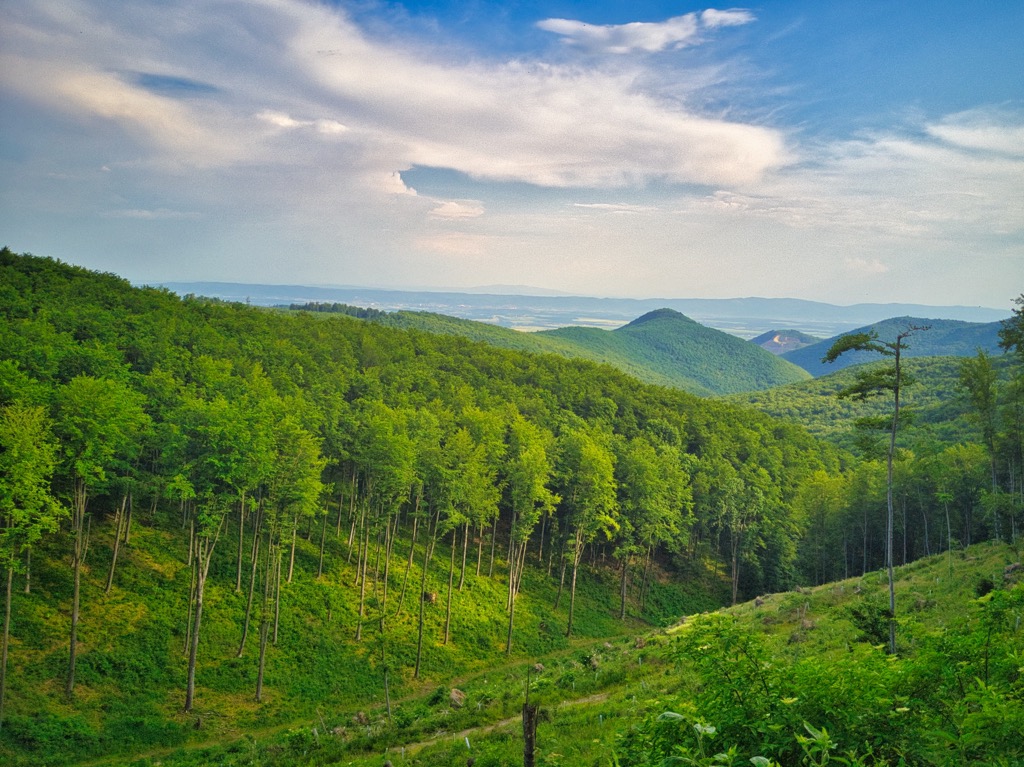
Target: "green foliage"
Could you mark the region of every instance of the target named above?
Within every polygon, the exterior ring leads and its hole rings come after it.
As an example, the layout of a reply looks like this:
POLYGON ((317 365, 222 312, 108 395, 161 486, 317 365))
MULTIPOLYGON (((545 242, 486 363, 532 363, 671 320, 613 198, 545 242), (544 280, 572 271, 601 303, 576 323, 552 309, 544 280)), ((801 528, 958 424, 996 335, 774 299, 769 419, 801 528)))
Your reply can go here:
MULTIPOLYGON (((687 661, 641 630, 730 600, 793 586, 804 572, 814 581, 877 564, 879 467, 844 455, 794 426, 742 408, 639 382, 609 367, 551 354, 528 354, 447 335, 359 320, 338 312, 269 311, 131 288, 125 281, 6 251, 0 257, 0 285, 17 287, 0 311, 0 399, 48 412, 58 464, 50 492, 77 500, 73 529, 33 539, 30 592, 18 596, 12 622, 9 726, 0 731, 0 759, 17 764, 52 764, 133 753, 164 764, 337 762, 362 759, 362 751, 428 739, 439 731, 496 724, 518 714, 527 666, 544 660, 531 689, 546 707, 565 697, 602 696, 598 724, 580 708, 550 715, 546 764, 610 761, 616 728, 668 710, 717 729, 715 741, 679 741, 689 758, 821 760, 846 749, 892 756, 911 753, 898 705, 847 713, 839 702, 856 690, 911 699, 910 672, 857 641, 847 613, 840 619, 857 664, 826 676, 833 659, 811 661, 818 636, 802 624, 788 634, 808 656, 780 671, 776 644, 741 625, 720 627, 732 644, 687 661), (59 690, 68 658, 67 609, 79 589, 83 608, 75 697, 67 700, 59 690), (556 604, 563 560, 579 578, 568 606, 556 604), (195 666, 195 708, 182 715, 181 691, 195 666), (78 582, 67 562, 68 544, 77 544, 78 582), (449 601, 437 599, 451 577, 461 582, 449 601), (247 615, 254 621, 253 641, 240 643, 247 615), (744 685, 718 687, 723 669, 744 685), (441 686, 447 693, 430 706, 423 697, 441 686), (746 709, 766 714, 765 723, 744 719, 746 709), (686 708, 706 696, 714 711, 686 708), (201 632, 193 612, 203 594, 201 632), (226 743, 181 750, 187 743, 226 743), (639 701, 658 698, 657 712, 639 701)), ((1015 496, 985 486, 985 448, 971 444, 896 457, 905 514, 900 530, 910 557, 940 549, 959 562, 958 544, 1017 524, 1015 496), (914 533, 919 515, 929 532, 914 533)), ((948 638, 965 670, 956 753, 997 754, 990 717, 1018 722, 1009 693, 1012 603, 978 633, 948 638)), ((689 321, 658 313, 608 336, 650 344, 689 321)), ((477 750, 478 763, 514 764, 515 741, 500 731, 477 750)), ((908 648, 931 647, 917 624, 924 609, 907 616, 908 648)), ((424 745, 421 764, 457 750, 424 745)), ((987 600, 1003 599, 997 570, 987 600)), ((1001 420, 996 449, 1009 431, 1001 420)))
POLYGON ((892 343, 899 332, 910 326, 928 326, 930 331, 915 339, 914 346, 906 350, 906 357, 927 357, 946 356, 965 357, 974 355, 979 348, 990 354, 998 351, 1000 323, 971 323, 960 321, 900 317, 889 319, 835 338, 827 339, 784 354, 783 358, 799 366, 816 377, 830 373, 836 367, 847 367, 866 363, 876 357, 878 350, 867 347, 858 349, 853 346, 837 360, 828 361, 828 350, 842 339, 855 339, 870 340, 877 344, 892 343))
POLYGON ((701 325, 673 310, 663 309, 649 313, 614 331, 580 327, 569 327, 533 333, 523 333, 492 325, 422 312, 398 312, 371 318, 393 327, 410 328, 461 336, 503 348, 580 358, 609 365, 649 383, 679 388, 702 396, 762 389, 802 380, 807 377, 800 369, 755 345, 725 333, 701 325))

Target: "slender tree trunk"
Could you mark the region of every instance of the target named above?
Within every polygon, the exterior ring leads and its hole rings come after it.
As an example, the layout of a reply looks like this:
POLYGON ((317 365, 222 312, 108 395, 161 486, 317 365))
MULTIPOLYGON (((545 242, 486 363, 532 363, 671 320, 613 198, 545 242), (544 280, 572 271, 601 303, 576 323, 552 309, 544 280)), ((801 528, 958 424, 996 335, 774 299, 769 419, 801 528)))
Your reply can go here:
POLYGON ((543 555, 545 530, 548 514, 541 514, 541 523, 539 539, 538 556, 538 562, 543 563, 544 559, 543 555))
POLYGON ((418 531, 418 512, 420 500, 417 496, 414 512, 410 548, 398 604, 395 614, 396 618, 401 613, 403 606, 411 570, 413 564, 418 531))
POLYGON ((188 563, 190 574, 189 595, 187 608, 185 640, 182 649, 182 655, 187 654, 191 644, 191 640, 193 624, 193 614, 195 602, 196 575, 194 565, 194 556, 193 549, 195 545, 194 527, 195 523, 193 522, 190 531, 188 563))
POLYGON ((427 577, 431 558, 436 537, 436 515, 433 524, 428 522, 428 539, 425 547, 423 568, 421 574, 419 604, 418 627, 417 647, 414 674, 414 679, 419 679, 421 663, 425 616, 426 591, 427 577))
POLYGON ((288 573, 287 576, 287 582, 291 584, 293 577, 297 537, 297 516, 293 512, 292 521, 292 531, 290 552, 288 573))
POLYGON ((365 602, 369 537, 369 526, 365 520, 365 510, 363 514, 364 520, 363 525, 360 560, 357 564, 358 576, 360 587, 358 616, 357 628, 355 638, 357 642, 361 640, 363 622, 365 615, 365 602))
POLYGON ((278 635, 280 614, 282 581, 282 564, 283 552, 279 547, 278 551, 275 576, 274 580, 275 594, 274 622, 273 639, 273 645, 276 647, 278 640, 278 635))
POLYGON ((462 559, 458 589, 461 593, 465 582, 468 550, 469 526, 469 521, 463 527, 462 555, 462 559))
POLYGON ((518 564, 518 548, 514 546, 513 555, 510 559, 509 566, 508 600, 507 607, 509 616, 506 645, 506 655, 511 655, 514 621, 516 580, 518 564))
POLYGON ((320 543, 319 550, 319 556, 318 563, 317 578, 321 577, 323 572, 323 568, 325 545, 326 533, 328 517, 328 513, 326 509, 324 510, 320 543))
POLYGON ((571 637, 574 615, 575 590, 577 581, 578 566, 583 554, 582 541, 577 534, 577 548, 574 553, 570 593, 570 598, 566 636, 571 637))
POLYGON ((184 711, 188 713, 192 711, 195 691, 195 678, 205 585, 214 549, 225 521, 222 516, 215 534, 212 538, 207 535, 197 537, 195 561, 196 573, 196 583, 195 596, 196 604, 193 622, 193 627, 189 657, 184 711))
POLYGON ((253 526, 253 533, 254 539, 252 549, 250 579, 246 607, 243 622, 242 635, 236 657, 240 658, 243 654, 249 630, 257 578, 262 521, 262 512, 258 508, 256 519, 253 526))
POLYGON ((193 708, 195 692, 195 675, 198 653, 198 648, 202 615, 204 602, 205 576, 201 562, 201 557, 196 556, 194 565, 196 572, 195 606, 189 653, 185 704, 184 711, 188 714, 193 708))
POLYGON ((259 638, 258 669, 255 694, 256 703, 261 703, 265 672, 266 653, 270 628, 270 604, 271 588, 273 580, 274 564, 277 559, 274 542, 272 537, 268 544, 264 567, 263 590, 260 613, 259 638))
POLYGON ((78 478, 75 483, 73 510, 74 519, 73 521, 74 537, 72 568, 73 572, 73 590, 69 650, 69 661, 65 689, 66 696, 71 699, 74 691, 77 649, 77 631, 80 608, 81 567, 87 550, 87 535, 85 527, 85 518, 88 498, 87 489, 83 480, 78 478))
POLYGON ((235 593, 241 593, 242 583, 243 558, 244 544, 245 508, 245 493, 243 490, 239 505, 239 533, 237 553, 236 578, 235 593))
POLYGON ((389 588, 390 563, 392 558, 394 542, 398 534, 400 515, 396 513, 393 524, 387 524, 386 531, 385 548, 384 569, 381 586, 381 596, 380 609, 382 628, 385 614, 389 588))
POLYGON ((349 551, 347 562, 350 562, 351 558, 352 548, 356 532, 357 522, 357 516, 362 517, 362 510, 357 514, 356 492, 357 486, 357 472, 353 466, 350 482, 349 513, 351 521, 347 544, 349 551))
POLYGON ((123 494, 121 506, 115 514, 115 533, 113 545, 112 557, 105 588, 105 593, 110 594, 112 587, 122 535, 122 528, 126 515, 126 508, 128 504, 129 494, 123 494))
POLYGON ((24 590, 25 594, 31 594, 31 547, 26 547, 25 583, 24 590))
POLYGON ((478 579, 481 574, 483 548, 484 528, 482 521, 478 526, 478 545, 477 552, 476 575, 478 579))
POLYGON ((498 523, 498 515, 495 515, 491 531, 490 550, 489 558, 488 579, 493 577, 494 562, 495 560, 495 551, 496 535, 498 523))
POLYGON ((452 596, 454 579, 454 575, 456 552, 456 529, 453 528, 452 534, 450 564, 448 584, 446 614, 443 645, 447 645, 450 637, 450 627, 452 596))

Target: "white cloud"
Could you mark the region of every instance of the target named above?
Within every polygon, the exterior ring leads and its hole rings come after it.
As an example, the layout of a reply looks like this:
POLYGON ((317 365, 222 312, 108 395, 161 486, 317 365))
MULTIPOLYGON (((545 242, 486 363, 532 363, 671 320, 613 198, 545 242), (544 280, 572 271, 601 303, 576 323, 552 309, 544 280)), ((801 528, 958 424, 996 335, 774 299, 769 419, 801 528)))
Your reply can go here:
POLYGON ((1003 153, 1024 158, 1024 125, 1014 124, 1013 116, 981 110, 974 110, 948 116, 936 124, 927 126, 928 134, 958 147, 1003 153))
POLYGON ((285 113, 272 110, 264 110, 256 115, 256 118, 273 126, 284 129, 289 129, 301 127, 312 124, 307 121, 298 121, 285 113))
POLYGON ((565 43, 583 48, 592 52, 623 54, 636 51, 655 52, 671 47, 679 47, 693 43, 698 33, 698 18, 696 14, 688 14, 657 23, 635 22, 619 25, 594 25, 579 21, 564 19, 548 19, 537 23, 540 29, 560 35, 565 43))
POLYGON ((756 19, 749 11, 741 9, 732 9, 723 11, 714 9, 708 9, 700 13, 702 23, 709 28, 744 25, 752 22, 756 19))
POLYGON ((575 20, 555 18, 538 21, 538 28, 559 35, 564 43, 595 53, 626 54, 639 51, 651 53, 695 44, 701 40, 699 34, 702 28, 743 25, 754 21, 754 16, 748 12, 739 10, 721 11, 710 9, 700 13, 690 13, 668 19, 662 22, 633 22, 617 25, 597 25, 575 20))

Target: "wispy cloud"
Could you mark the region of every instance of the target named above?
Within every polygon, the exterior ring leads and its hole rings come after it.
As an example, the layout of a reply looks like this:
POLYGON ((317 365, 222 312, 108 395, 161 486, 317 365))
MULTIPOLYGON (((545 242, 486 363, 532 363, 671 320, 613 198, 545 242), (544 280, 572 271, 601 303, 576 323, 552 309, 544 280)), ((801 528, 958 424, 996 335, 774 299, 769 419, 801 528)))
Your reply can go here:
POLYGON ((661 22, 633 22, 616 25, 596 25, 576 20, 553 18, 540 21, 537 25, 540 29, 559 35, 564 43, 593 53, 626 54, 636 52, 650 53, 693 45, 700 42, 700 32, 705 29, 746 24, 754 21, 754 16, 747 11, 737 10, 721 11, 710 9, 700 13, 691 13, 671 18, 661 22))

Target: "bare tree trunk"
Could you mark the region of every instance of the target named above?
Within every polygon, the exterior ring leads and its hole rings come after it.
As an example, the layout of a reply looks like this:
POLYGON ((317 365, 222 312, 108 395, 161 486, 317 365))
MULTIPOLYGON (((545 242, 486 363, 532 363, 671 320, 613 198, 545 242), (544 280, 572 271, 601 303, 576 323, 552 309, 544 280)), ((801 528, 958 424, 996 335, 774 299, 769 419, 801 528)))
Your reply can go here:
POLYGON ((518 593, 525 564, 526 552, 528 539, 514 546, 512 555, 509 564, 510 571, 509 576, 509 590, 507 607, 509 614, 509 620, 506 647, 506 654, 510 655, 512 645, 515 609, 515 600, 518 593))
POLYGON ((121 506, 115 514, 115 531, 111 563, 109 570, 105 589, 105 593, 109 594, 111 590, 121 541, 123 523, 126 516, 126 509, 129 499, 129 494, 126 493, 123 497, 121 506))
POLYGON ((287 577, 287 582, 292 583, 295 559, 297 532, 297 515, 293 513, 292 518, 292 531, 290 553, 289 565, 287 577))
POLYGON ((244 616, 242 634, 236 657, 242 657, 244 650, 250 625, 258 568, 259 553, 262 523, 262 507, 259 506, 253 528, 253 534, 254 538, 252 550, 250 580, 246 608, 244 616))
POLYGON ((429 565, 436 537, 436 515, 433 524, 428 522, 428 538, 425 548, 423 568, 421 573, 419 606, 417 646, 414 678, 419 679, 422 651, 425 617, 426 587, 429 565))
POLYGON ((382 581, 381 601, 380 605, 382 625, 384 618, 388 594, 390 568, 390 564, 393 552, 394 541, 398 534, 400 515, 395 514, 394 525, 388 524, 386 530, 384 569, 382 581))
POLYGON ((323 571, 323 567, 325 547, 326 532, 328 516, 327 509, 324 510, 320 543, 319 550, 319 556, 318 563, 317 578, 321 578, 323 571))
POLYGON ((493 577, 494 562, 495 560, 495 550, 496 534, 498 523, 498 515, 495 515, 491 531, 490 552, 489 558, 488 579, 493 577))
POLYGON ((443 644, 447 646, 450 636, 450 626, 452 598, 456 552, 456 529, 453 528, 452 533, 451 550, 449 576, 448 585, 446 615, 443 644))
POLYGON ((458 589, 461 593, 463 589, 466 573, 466 568, 468 548, 469 521, 463 527, 462 560, 458 589))
POLYGON ((545 530, 548 514, 541 514, 541 523, 539 539, 538 560, 542 565, 544 560, 543 554, 545 530))
POLYGON ((481 574, 482 558, 483 546, 484 528, 482 523, 478 525, 478 547, 477 552, 476 575, 478 579, 481 574))
POLYGON ((264 567, 263 592, 260 613, 259 639, 258 670, 255 695, 256 702, 261 704, 265 670, 266 651, 269 636, 270 622, 270 599, 275 563, 277 559, 273 538, 268 543, 268 548, 264 567))
POLYGON ((364 516, 360 563, 358 567, 359 573, 357 577, 360 584, 359 606, 357 628, 355 638, 356 641, 361 641, 362 629, 363 622, 365 615, 365 599, 366 587, 369 538, 369 526, 365 521, 365 510, 363 516, 364 516))
POLYGON ((26 547, 26 558, 25 579, 24 594, 31 594, 31 547, 26 547))
POLYGON ((274 627, 273 636, 273 645, 276 647, 278 640, 278 634, 280 614, 282 578, 281 579, 283 551, 279 547, 277 556, 276 569, 274 581, 275 593, 274 627))
POLYGON ((72 563, 73 575, 73 590, 69 650, 69 661, 65 689, 66 696, 71 699, 74 691, 77 650, 77 630, 80 608, 81 567, 86 555, 88 544, 85 520, 88 497, 87 490, 83 480, 76 478, 74 492, 73 515, 74 542, 72 563))
POLYGON ((196 578, 194 564, 194 555, 193 550, 195 545, 194 526, 194 520, 190 530, 188 561, 188 565, 190 572, 189 599, 187 608, 186 633, 182 653, 186 655, 191 645, 191 640, 193 624, 193 613, 195 602, 195 598, 196 578))
POLYGON ((196 583, 195 596, 196 604, 193 625, 192 638, 189 656, 186 695, 184 710, 187 713, 191 711, 194 703, 195 685, 195 677, 204 595, 206 580, 214 549, 221 531, 220 525, 212 539, 208 536, 198 538, 195 560, 196 574, 196 583))
POLYGON ((419 498, 417 497, 414 513, 409 554, 400 594, 398 606, 395 613, 396 618, 401 613, 403 606, 411 570, 413 563, 418 530, 418 520, 419 498))
POLYGON ((243 490, 239 506, 239 533, 237 553, 236 578, 235 593, 241 593, 242 581, 242 572, 244 545, 245 507, 245 493, 243 490))

